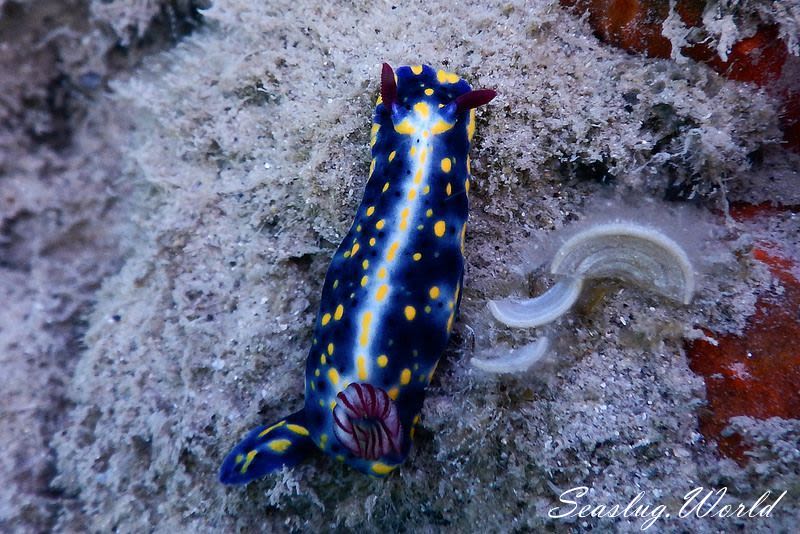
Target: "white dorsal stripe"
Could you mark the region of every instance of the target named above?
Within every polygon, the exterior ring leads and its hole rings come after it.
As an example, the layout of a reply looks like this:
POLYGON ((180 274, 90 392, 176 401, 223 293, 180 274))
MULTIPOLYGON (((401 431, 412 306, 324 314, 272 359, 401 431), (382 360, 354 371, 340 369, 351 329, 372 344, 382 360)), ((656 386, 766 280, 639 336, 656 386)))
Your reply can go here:
POLYGON ((434 161, 438 163, 439 159, 434 158, 432 152, 434 136, 430 134, 431 126, 442 118, 433 110, 426 118, 415 112, 413 122, 416 134, 412 139, 412 147, 416 147, 414 155, 406 154, 411 166, 410 178, 392 186, 403 187, 399 199, 393 208, 387 215, 387 220, 397 221, 390 227, 386 226, 385 246, 379 259, 370 263, 369 281, 366 287, 367 295, 357 314, 356 321, 357 330, 351 349, 354 360, 353 370, 346 378, 345 383, 359 381, 357 359, 362 354, 365 358, 365 368, 367 377, 372 376, 372 371, 377 365, 375 361, 378 355, 376 342, 379 338, 382 326, 392 302, 394 290, 392 281, 395 268, 402 262, 407 262, 415 251, 409 250, 409 245, 413 233, 418 231, 414 222, 423 209, 425 197, 422 192, 424 187, 430 185, 430 176, 434 161), (367 335, 367 347, 361 347, 359 341, 364 333, 364 317, 365 313, 371 313, 372 317, 367 335), (387 260, 387 255, 393 243, 399 243, 391 261, 387 260), (379 289, 384 284, 388 285, 388 290, 381 300, 377 299, 379 289), (405 229, 401 228, 403 210, 408 210, 406 217, 407 222, 405 229), (382 268, 386 270, 386 277, 381 279, 378 275, 382 268), (415 178, 421 170, 421 177, 419 183, 415 183, 415 178), (411 198, 409 193, 413 188, 417 193, 411 198), (429 132, 426 137, 422 132, 429 132))

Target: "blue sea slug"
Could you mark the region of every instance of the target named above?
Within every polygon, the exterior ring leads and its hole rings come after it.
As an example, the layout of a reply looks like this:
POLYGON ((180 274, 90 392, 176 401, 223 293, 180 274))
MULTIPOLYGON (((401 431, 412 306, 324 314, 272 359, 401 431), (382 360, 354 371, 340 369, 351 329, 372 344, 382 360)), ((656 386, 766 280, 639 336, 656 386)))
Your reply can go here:
POLYGON ((371 133, 372 160, 364 195, 352 225, 333 258, 326 275, 311 348, 307 360, 304 408, 272 424, 255 428, 231 450, 220 468, 220 480, 227 484, 242 484, 281 468, 297 464, 317 449, 371 476, 384 477, 408 457, 427 387, 445 348, 458 310, 463 278, 463 248, 468 214, 469 168, 468 152, 475 128, 475 109, 495 98, 493 90, 474 90, 455 74, 425 66, 401 66, 396 73, 385 63, 371 133))

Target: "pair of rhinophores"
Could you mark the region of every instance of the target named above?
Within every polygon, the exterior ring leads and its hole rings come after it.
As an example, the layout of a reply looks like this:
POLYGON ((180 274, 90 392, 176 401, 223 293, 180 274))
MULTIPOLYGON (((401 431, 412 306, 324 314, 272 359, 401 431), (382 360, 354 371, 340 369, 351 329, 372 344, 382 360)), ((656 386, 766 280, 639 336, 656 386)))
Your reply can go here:
POLYGON ((468 152, 475 129, 475 109, 495 98, 493 90, 474 90, 455 74, 425 66, 402 66, 395 72, 385 63, 371 133, 372 158, 369 179, 353 224, 332 259, 325 278, 311 349, 307 358, 304 408, 272 424, 257 427, 232 449, 221 466, 220 481, 239 485, 281 468, 297 464, 317 449, 369 475, 383 477, 393 471, 409 454, 426 391, 448 340, 459 307, 463 278, 463 248, 468 214, 469 168, 468 152))

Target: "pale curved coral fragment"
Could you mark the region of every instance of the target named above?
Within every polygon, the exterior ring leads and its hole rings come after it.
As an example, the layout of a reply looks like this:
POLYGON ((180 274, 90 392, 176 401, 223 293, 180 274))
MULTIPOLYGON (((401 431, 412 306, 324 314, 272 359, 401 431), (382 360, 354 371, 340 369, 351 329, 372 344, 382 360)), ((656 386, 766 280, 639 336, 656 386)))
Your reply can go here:
POLYGON ((613 278, 628 281, 688 305, 694 295, 695 279, 693 267, 683 248, 660 231, 634 223, 618 222, 593 226, 569 238, 555 255, 551 267, 551 273, 580 278, 613 278))
POLYGON ((529 299, 520 299, 508 298, 501 300, 490 300, 488 306, 491 313, 497 320, 509 326, 526 328, 540 326, 551 322, 570 310, 580 295, 583 283, 580 278, 567 277, 561 280, 540 296, 529 299))
POLYGON ((472 358, 471 364, 477 368, 487 372, 496 373, 517 373, 527 371, 535 364, 546 354, 549 347, 549 339, 546 337, 542 337, 533 342, 513 351, 507 356, 488 360, 476 358, 472 358))

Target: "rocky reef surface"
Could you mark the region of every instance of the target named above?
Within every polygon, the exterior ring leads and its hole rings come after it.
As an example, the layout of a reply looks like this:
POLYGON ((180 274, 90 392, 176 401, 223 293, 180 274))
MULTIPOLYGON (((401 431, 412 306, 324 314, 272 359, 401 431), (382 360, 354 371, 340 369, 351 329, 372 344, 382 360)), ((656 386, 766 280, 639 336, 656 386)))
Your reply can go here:
MULTIPOLYGON (((0 461, 0 529, 7 531, 325 530, 518 531, 641 530, 643 517, 547 517, 564 490, 586 486, 581 504, 624 506, 643 491, 642 503, 667 508, 652 528, 704 532, 789 530, 798 521, 800 413, 797 389, 782 389, 800 366, 791 337, 800 276, 798 154, 783 147, 781 100, 763 86, 726 78, 707 64, 683 57, 647 58, 598 39, 589 19, 553 0, 447 3, 276 2, 104 1, 34 2, 0 1, 0 296, 0 412, 6 453, 0 461), (369 170, 369 125, 383 63, 425 63, 460 74, 476 86, 496 89, 500 96, 478 113, 462 310, 453 340, 429 392, 414 452, 398 473, 378 482, 323 458, 238 489, 216 482, 218 463, 246 430, 301 406, 304 363, 325 269, 356 208, 369 170), (595 283, 575 310, 550 328, 557 341, 543 364, 524 374, 491 376, 470 367, 471 356, 491 357, 533 340, 540 332, 508 329, 487 314, 487 299, 537 294, 553 282, 544 266, 561 235, 575 225, 616 219, 636 220, 670 232, 684 245, 698 272, 698 291, 690 305, 679 305, 643 290, 606 281, 595 283), (677 517, 686 493, 697 487, 728 490, 724 503, 754 503, 764 492, 787 493, 766 518, 677 517), (786 335, 770 346, 756 324, 772 324, 786 335), (739 399, 735 409, 720 409, 732 390, 739 399)), ((732 46, 761 22, 780 26, 789 56, 797 58, 797 2, 713 2, 707 3, 707 28, 724 28, 732 46)))

